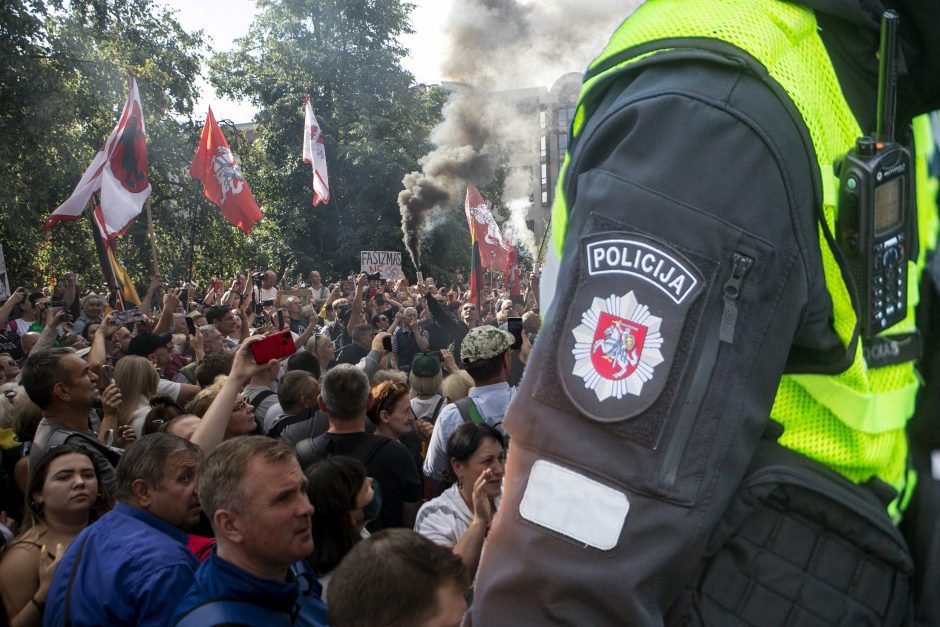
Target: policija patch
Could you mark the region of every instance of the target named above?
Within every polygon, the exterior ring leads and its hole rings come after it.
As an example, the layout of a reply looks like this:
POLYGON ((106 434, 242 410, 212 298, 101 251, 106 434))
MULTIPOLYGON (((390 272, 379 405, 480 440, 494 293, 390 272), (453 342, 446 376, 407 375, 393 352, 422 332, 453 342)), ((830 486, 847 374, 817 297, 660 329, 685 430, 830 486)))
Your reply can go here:
POLYGON ((618 421, 637 415, 647 409, 660 395, 668 377, 689 306, 703 290, 703 279, 697 268, 681 254, 662 242, 644 236, 604 233, 582 240, 581 275, 566 323, 559 360, 563 385, 571 401, 588 416, 601 421, 618 421))

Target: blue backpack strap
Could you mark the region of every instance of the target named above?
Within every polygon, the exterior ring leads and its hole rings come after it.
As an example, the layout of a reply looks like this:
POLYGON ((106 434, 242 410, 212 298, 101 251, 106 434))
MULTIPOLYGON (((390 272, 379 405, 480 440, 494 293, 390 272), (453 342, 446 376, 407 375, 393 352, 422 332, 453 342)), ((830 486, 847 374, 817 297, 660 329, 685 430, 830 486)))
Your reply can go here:
POLYGON ((230 625, 260 625, 266 627, 292 626, 291 614, 276 611, 248 603, 234 600, 213 600, 193 608, 176 623, 176 627, 200 627, 230 625))

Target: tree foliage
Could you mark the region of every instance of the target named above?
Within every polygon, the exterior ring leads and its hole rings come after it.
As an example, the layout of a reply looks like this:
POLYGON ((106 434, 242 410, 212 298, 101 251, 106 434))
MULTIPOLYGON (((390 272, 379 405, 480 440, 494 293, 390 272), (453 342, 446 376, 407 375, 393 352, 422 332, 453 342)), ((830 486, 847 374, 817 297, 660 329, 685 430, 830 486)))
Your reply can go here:
POLYGON ((271 262, 294 262, 298 270, 320 269, 326 280, 359 268, 359 250, 401 250, 400 217, 396 201, 404 174, 415 168, 418 158, 426 151, 430 129, 439 118, 445 95, 441 89, 413 85, 413 77, 400 66, 406 51, 398 42, 399 35, 410 32, 408 17, 412 5, 395 0, 259 0, 260 14, 247 36, 238 41, 238 50, 212 57, 210 79, 220 93, 252 101, 260 110, 256 120, 260 137, 257 151, 244 160, 244 169, 253 173, 252 189, 263 206, 267 219, 277 224, 286 244, 285 257, 271 262), (325 138, 332 200, 327 206, 311 207, 312 187, 311 167, 301 161, 304 93, 309 95, 325 138))
MULTIPOLYGON (((16 0, 0 5, 0 23, 3 29, 0 47, 0 127, 4 136, 0 146, 0 186, 7 191, 0 200, 0 233, 10 274, 31 283, 47 280, 65 268, 98 278, 102 277, 95 260, 89 220, 84 219, 42 232, 41 223, 70 193, 115 123, 127 93, 127 72, 137 75, 146 118, 155 223, 167 226, 166 216, 193 193, 182 181, 181 166, 191 153, 193 126, 179 120, 189 114, 197 94, 194 85, 203 55, 201 33, 186 33, 165 9, 147 0, 110 0, 55 2, 16 0)), ((149 275, 149 251, 144 220, 138 220, 122 242, 121 253, 129 269, 140 279, 149 275)), ((157 228, 161 240, 170 237, 165 227, 157 228)))
MULTIPOLYGON (((17 284, 39 285, 69 269, 86 276, 85 284, 103 279, 94 252, 91 221, 85 218, 41 231, 42 221, 69 195, 116 122, 127 94, 127 72, 136 75, 146 118, 152 213, 161 274, 174 281, 193 275, 200 282, 247 267, 320 269, 327 281, 359 267, 359 250, 402 250, 397 196, 404 174, 416 168, 447 95, 441 88, 418 85, 400 63, 406 52, 398 38, 409 31, 410 4, 396 0, 258 0, 259 17, 234 51, 210 56, 201 32, 187 33, 168 10, 154 0, 8 0, 0 5, 0 186, 0 234, 10 275, 17 284), (218 208, 203 197, 201 185, 187 174, 206 112, 193 112, 196 78, 207 59, 211 81, 222 95, 248 99, 258 107, 255 141, 249 142, 228 120, 219 122, 265 215, 249 238, 224 221, 218 208), (332 195, 329 205, 312 208, 312 169, 301 160, 304 94, 309 94, 324 132, 332 195)), ((139 286, 146 285, 152 270, 146 219, 142 214, 118 243, 119 256, 139 286)), ((467 248, 432 233, 427 237, 441 272, 466 265, 467 248)), ((465 232, 459 213, 445 220, 449 234, 465 232)))

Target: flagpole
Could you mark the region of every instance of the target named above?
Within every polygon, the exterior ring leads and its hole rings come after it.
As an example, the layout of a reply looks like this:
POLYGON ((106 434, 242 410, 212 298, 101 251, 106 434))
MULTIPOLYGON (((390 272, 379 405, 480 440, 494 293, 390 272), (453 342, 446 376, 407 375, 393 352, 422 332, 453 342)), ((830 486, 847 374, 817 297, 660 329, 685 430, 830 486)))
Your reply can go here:
POLYGON ((95 222, 94 209, 91 211, 87 212, 93 239, 96 251, 105 281, 112 292, 116 291, 116 281, 113 275, 112 269, 108 261, 104 245, 102 241, 98 227, 95 222))
POLYGON ((160 276, 157 258, 157 252, 154 233, 150 198, 148 197, 144 204, 146 212, 148 235, 151 245, 151 251, 153 272, 153 276, 160 276))

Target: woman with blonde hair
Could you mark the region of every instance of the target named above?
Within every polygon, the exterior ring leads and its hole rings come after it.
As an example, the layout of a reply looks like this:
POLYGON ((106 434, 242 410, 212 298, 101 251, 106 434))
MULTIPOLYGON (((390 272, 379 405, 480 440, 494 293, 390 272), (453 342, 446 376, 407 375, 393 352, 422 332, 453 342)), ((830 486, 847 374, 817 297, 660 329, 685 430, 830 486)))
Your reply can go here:
POLYGON ((156 395, 159 379, 159 375, 149 360, 143 357, 130 355, 120 359, 114 369, 114 380, 120 391, 122 401, 118 410, 118 426, 130 425, 138 438, 142 437, 144 424, 150 409, 150 399, 156 395))
POLYGON ((459 370, 445 377, 441 386, 442 393, 446 398, 448 403, 452 403, 468 396, 470 389, 476 385, 469 373, 464 370, 459 370))

